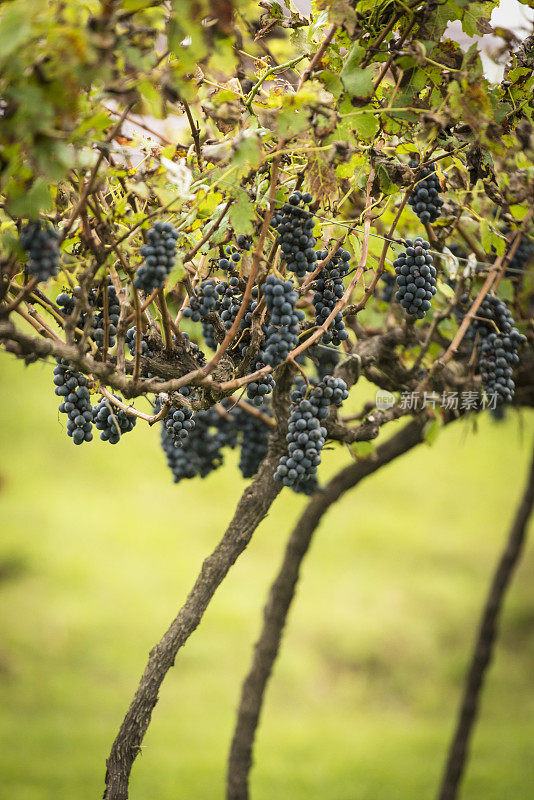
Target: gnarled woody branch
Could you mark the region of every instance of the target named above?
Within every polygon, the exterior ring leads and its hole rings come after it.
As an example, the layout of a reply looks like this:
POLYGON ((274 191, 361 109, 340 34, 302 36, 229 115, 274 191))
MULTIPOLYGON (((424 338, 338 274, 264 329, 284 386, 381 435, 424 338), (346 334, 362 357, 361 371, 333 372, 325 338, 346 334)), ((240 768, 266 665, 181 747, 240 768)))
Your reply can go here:
POLYGON ((199 575, 184 604, 166 632, 158 643, 150 652, 148 661, 137 690, 113 744, 107 761, 104 800, 127 800, 130 773, 151 720, 151 716, 158 699, 159 690, 166 675, 174 663, 179 650, 198 626, 211 599, 231 567, 247 546, 255 530, 283 486, 272 479, 280 457, 280 445, 275 443, 253 482, 246 488, 237 506, 234 516, 223 537, 214 550, 204 561, 199 575))
POLYGON ((198 626, 211 599, 232 566, 247 546, 255 530, 267 513, 283 485, 272 479, 285 445, 284 435, 287 429, 288 396, 292 381, 293 370, 286 368, 281 375, 273 397, 273 405, 280 432, 271 438, 269 451, 253 481, 245 490, 237 506, 233 517, 224 535, 212 553, 204 560, 200 573, 183 606, 159 642, 150 652, 148 662, 133 699, 121 725, 107 760, 104 800, 127 800, 130 773, 151 720, 152 712, 158 700, 159 689, 169 669, 173 666, 178 652, 198 626))
POLYGON ((469 743, 476 719, 485 676, 492 656, 498 631, 498 622, 505 596, 524 546, 527 526, 534 504, 534 456, 533 456, 526 487, 507 541, 496 568, 482 615, 470 666, 465 681, 464 690, 457 725, 451 742, 447 760, 437 800, 456 800, 467 758, 469 743))
POLYGON ((263 627, 255 647, 252 664, 243 684, 237 719, 229 757, 227 780, 227 800, 248 800, 248 778, 252 762, 252 749, 262 706, 265 689, 279 651, 282 633, 295 592, 301 565, 310 545, 313 535, 326 511, 347 491, 354 487, 363 479, 394 459, 406 452, 422 441, 426 416, 412 421, 378 448, 375 457, 351 464, 339 472, 327 485, 323 491, 314 495, 305 509, 290 537, 281 567, 272 585, 265 610, 263 627))

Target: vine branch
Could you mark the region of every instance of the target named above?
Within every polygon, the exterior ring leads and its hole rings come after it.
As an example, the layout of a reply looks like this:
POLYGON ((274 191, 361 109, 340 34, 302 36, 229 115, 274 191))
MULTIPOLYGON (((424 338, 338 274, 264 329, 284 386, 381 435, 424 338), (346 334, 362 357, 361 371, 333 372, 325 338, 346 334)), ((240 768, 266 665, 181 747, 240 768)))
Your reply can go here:
POLYGON ((534 457, 533 455, 525 490, 521 500, 504 549, 499 559, 489 590, 481 618, 469 669, 465 679, 463 694, 456 726, 449 750, 446 764, 438 794, 438 800, 456 800, 461 780, 464 774, 470 740, 479 709, 481 693, 486 675, 495 647, 498 631, 499 620, 505 597, 522 552, 526 538, 527 526, 534 504, 534 457))
POLYGON ((290 536, 281 566, 271 588, 264 614, 263 626, 255 647, 251 667, 243 683, 227 770, 227 800, 249 800, 248 780, 252 762, 253 745, 263 703, 266 687, 279 651, 283 631, 294 596, 302 562, 308 550, 315 532, 324 514, 343 494, 353 488, 363 479, 394 459, 405 453, 422 441, 424 423, 422 419, 412 421, 390 439, 378 448, 374 457, 351 464, 343 469, 330 481, 322 492, 316 493, 308 504, 290 536))

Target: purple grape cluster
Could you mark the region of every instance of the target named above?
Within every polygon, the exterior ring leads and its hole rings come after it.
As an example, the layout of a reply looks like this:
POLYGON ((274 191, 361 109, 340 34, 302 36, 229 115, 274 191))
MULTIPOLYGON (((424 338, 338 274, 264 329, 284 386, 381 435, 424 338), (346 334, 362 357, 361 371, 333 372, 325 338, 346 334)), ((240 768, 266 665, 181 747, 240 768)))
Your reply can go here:
POLYGON ((90 297, 90 302, 98 309, 94 314, 91 335, 98 347, 103 347, 105 335, 104 308, 104 292, 107 292, 108 316, 108 346, 113 347, 116 341, 116 337, 120 314, 120 306, 117 294, 113 285, 110 283, 99 290, 92 290, 90 297))
MULTIPOLYGON (((419 173, 419 179, 407 201, 423 224, 434 222, 441 214, 441 208, 444 202, 439 195, 442 192, 438 177, 435 171, 435 165, 433 164, 428 167, 422 167, 419 173)), ((412 169, 418 168, 418 162, 414 160, 410 160, 409 165, 412 169)))
POLYGON ((213 280, 203 280, 200 284, 194 295, 190 299, 190 305, 183 311, 183 316, 191 318, 195 322, 206 319, 209 313, 217 309, 219 298, 216 282, 213 280))
MULTIPOLYGON (((109 283, 103 287, 92 289, 89 293, 88 298, 89 306, 96 309, 92 314, 91 323, 89 333, 99 348, 103 347, 105 334, 104 307, 104 292, 107 292, 108 312, 108 347, 114 347, 120 314, 120 305, 116 291, 113 284, 109 283)), ((74 310, 77 297, 81 291, 80 287, 75 287, 72 293, 64 291, 57 295, 56 303, 65 316, 70 316, 74 310)), ((79 318, 79 327, 84 328, 87 320, 87 311, 82 311, 79 318)))
POLYGON ((217 261, 217 265, 219 269, 225 272, 230 272, 236 268, 242 257, 241 252, 232 245, 227 245, 224 250, 225 255, 217 261))
POLYGON ((93 439, 92 429, 93 415, 90 400, 90 395, 87 385, 87 378, 82 374, 74 370, 66 360, 57 358, 53 372, 55 388, 55 394, 63 398, 59 408, 59 412, 67 414, 67 433, 73 440, 74 444, 79 445, 85 441, 89 442, 93 439))
MULTIPOLYGON (((523 235, 513 256, 507 266, 505 272, 505 277, 520 281, 526 268, 534 254, 534 240, 526 235, 523 235)), ((508 229, 505 233, 510 233, 508 229)))
POLYGON ((234 448, 237 437, 233 419, 231 423, 213 407, 209 409, 197 411, 193 416, 194 424, 187 437, 176 441, 163 421, 161 428, 161 443, 167 459, 167 463, 173 474, 175 484, 184 479, 191 479, 198 475, 203 478, 219 467, 223 461, 222 449, 226 447, 234 448))
POLYGON ((280 246, 282 257, 286 264, 288 270, 295 273, 297 277, 304 277, 306 273, 313 271, 317 257, 315 250, 316 241, 312 234, 316 222, 307 207, 312 201, 312 194, 295 191, 289 199, 273 217, 271 224, 277 231, 278 235, 277 242, 280 246))
POLYGON ((347 386, 342 379, 327 376, 312 389, 308 397, 303 395, 303 388, 299 386, 291 393, 292 406, 289 419, 287 439, 288 445, 288 456, 282 456, 274 476, 275 480, 280 481, 285 485, 295 488, 308 482, 316 476, 317 468, 321 461, 321 452, 326 440, 327 431, 320 423, 328 416, 330 405, 340 405, 348 396, 347 386))
POLYGON ((58 242, 59 234, 53 226, 37 221, 28 224, 23 230, 20 237, 20 245, 29 255, 27 270, 30 275, 35 277, 42 283, 57 274, 59 264, 60 250, 58 242))
POLYGON ((422 319, 431 306, 431 301, 436 292, 436 278, 437 272, 433 264, 433 259, 429 251, 430 244, 418 236, 415 240, 405 239, 406 250, 397 257, 393 263, 395 270, 398 289, 395 298, 409 315, 422 319))
POLYGON ((262 286, 262 292, 265 298, 266 307, 269 314, 269 322, 264 328, 264 340, 261 351, 261 360, 267 365, 275 367, 285 361, 290 351, 298 345, 299 322, 303 321, 305 314, 295 308, 298 298, 298 294, 294 289, 294 285, 292 280, 285 281, 270 274, 262 286))
MULTIPOLYGON (((111 444, 115 444, 119 442, 123 434, 131 431, 135 427, 136 421, 136 417, 115 406, 107 398, 103 398, 93 409, 93 421, 97 429, 101 431, 100 436, 100 440, 107 441, 111 444)), ((113 395, 117 400, 121 400, 121 396, 113 395)))
POLYGON ((178 444, 186 439, 195 426, 195 421, 193 417, 193 412, 188 407, 182 407, 178 409, 172 409, 164 419, 164 424, 166 429, 174 444, 178 444))
POLYGON ((176 240, 179 234, 170 223, 156 222, 147 234, 147 243, 141 247, 140 252, 144 259, 144 263, 137 269, 133 283, 135 288, 147 292, 162 287, 174 264, 176 251, 176 240))
MULTIPOLYGON (((526 341, 526 337, 515 328, 512 314, 503 301, 498 297, 491 295, 486 295, 477 312, 476 318, 472 323, 475 333, 479 334, 478 365, 484 389, 489 397, 497 395, 497 405, 509 402, 514 398, 515 384, 513 380, 513 369, 519 362, 519 350, 526 341)), ((462 296, 461 300, 465 302, 467 296, 462 296)))
MULTIPOLYGON (((233 415, 235 424, 240 436, 241 446, 240 451, 239 468, 244 478, 249 478, 254 476, 258 470, 259 466, 268 453, 269 427, 265 422, 251 415, 237 406, 233 415)), ((265 405, 260 409, 268 414, 269 408, 265 405)))
MULTIPOLYGON (((315 291, 313 302, 315 310, 316 325, 322 325, 329 316, 338 302, 343 296, 345 290, 343 279, 349 271, 351 255, 347 250, 339 249, 321 271, 314 283, 315 291)), ((348 333, 345 328, 342 312, 339 311, 329 326, 328 330, 323 334, 322 341, 326 344, 331 342, 335 345, 339 345, 343 341, 348 339, 348 333)), ((317 257, 320 261, 325 259, 328 255, 327 251, 317 251, 317 257)))

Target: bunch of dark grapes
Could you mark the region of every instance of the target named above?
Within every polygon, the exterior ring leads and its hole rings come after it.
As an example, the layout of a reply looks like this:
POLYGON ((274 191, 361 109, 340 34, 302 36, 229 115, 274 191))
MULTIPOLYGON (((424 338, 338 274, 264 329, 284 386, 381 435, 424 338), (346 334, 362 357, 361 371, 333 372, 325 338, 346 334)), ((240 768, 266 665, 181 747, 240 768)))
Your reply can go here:
POLYGON ((505 277, 520 281, 529 262, 534 254, 534 243, 533 239, 523 235, 513 256, 507 266, 505 272, 505 277))
MULTIPOLYGON (((205 477, 222 463, 223 459, 222 451, 226 448, 234 449, 239 442, 240 448, 239 468, 245 478, 252 477, 267 454, 270 429, 264 420, 254 417, 239 407, 226 407, 231 401, 223 401, 223 409, 219 410, 213 407, 206 411, 198 411, 193 416, 195 426, 186 438, 176 440, 165 423, 162 424, 161 443, 167 458, 167 462, 173 474, 175 482, 197 476, 205 477)), ((270 416, 271 412, 268 404, 263 404, 261 411, 270 416)))
POLYGON ((198 474, 203 478, 222 464, 223 459, 221 450, 227 443, 226 433, 221 433, 218 411, 213 407, 207 410, 199 410, 194 415, 195 427, 182 445, 187 451, 197 466, 198 474))
POLYGON ((405 252, 401 253, 393 263, 395 268, 398 290, 395 296, 395 300, 400 303, 409 315, 422 319, 431 306, 431 301, 436 292, 436 270, 433 264, 433 258, 428 251, 430 246, 428 242, 419 237, 413 241, 408 238, 405 242, 407 247, 405 252))
POLYGON ((190 299, 190 305, 183 311, 183 316, 191 318, 195 322, 206 319, 210 312, 215 311, 218 305, 219 299, 216 282, 213 280, 203 280, 200 284, 194 295, 190 299))
POLYGON ((179 234, 170 223, 156 222, 147 234, 148 243, 140 248, 140 252, 144 259, 144 264, 138 268, 133 282, 135 287, 148 293, 154 289, 162 287, 174 264, 176 249, 176 240, 179 234))
POLYGON ((296 190, 289 198, 289 200, 273 217, 271 224, 277 231, 278 235, 277 242, 280 246, 283 259, 286 263, 288 270, 295 273, 299 277, 304 277, 306 273, 313 271, 317 257, 314 247, 316 243, 313 233, 315 221, 310 211, 305 207, 312 202, 312 196, 308 193, 303 194, 296 190))
POLYGON ((269 324, 264 327, 264 341, 261 352, 261 360, 267 365, 275 367, 285 361, 290 351, 298 345, 298 338, 299 322, 303 320, 305 316, 303 312, 295 308, 298 297, 298 293, 294 291, 293 280, 284 281, 269 274, 262 287, 262 291, 270 317, 269 324))
POLYGON ((234 406, 234 401, 230 398, 222 401, 224 412, 221 413, 215 409, 212 413, 212 422, 217 431, 217 438, 221 448, 228 448, 233 449, 237 446, 239 437, 239 428, 237 424, 237 415, 239 408, 234 406))
POLYGON ((69 316, 73 312, 76 300, 74 296, 68 292, 64 291, 59 294, 56 299, 56 303, 60 309, 61 309, 65 316, 69 316))
POLYGON ((193 412, 188 407, 182 407, 178 409, 171 409, 164 420, 165 427, 174 444, 178 444, 186 439, 195 426, 195 421, 193 417, 193 412))
POLYGON ((161 428, 161 444, 166 456, 167 463, 173 475, 174 482, 177 483, 184 479, 193 479, 198 473, 197 464, 192 461, 188 452, 181 446, 175 444, 172 437, 167 430, 166 426, 162 423, 161 428))
MULTIPOLYGON (((512 314, 504 302, 498 297, 491 295, 486 295, 483 300, 476 313, 476 316, 472 323, 476 331, 480 336, 485 337, 494 332, 498 331, 499 333, 508 334, 514 329, 514 320, 512 314)), ((468 294, 463 294, 460 299, 460 303, 464 305, 469 301, 468 294)))
MULTIPOLYGON (((514 326, 513 316, 503 301, 496 296, 486 295, 477 312, 476 318, 473 322, 474 329, 479 335, 478 365, 484 389, 489 398, 496 396, 496 405, 512 401, 514 394, 515 384, 512 377, 514 368, 519 362, 519 350, 527 340, 514 326)), ((461 298, 464 302, 466 297, 461 298)))
MULTIPOLYGON (((111 444, 115 444, 119 442, 123 434, 131 431, 135 427, 136 421, 136 417, 115 406, 107 399, 103 397, 101 401, 93 408, 93 421, 97 429, 101 431, 100 438, 103 441, 107 441, 111 444)), ((113 395, 117 400, 121 401, 121 396, 113 395)))
POLYGON ((332 347, 316 344, 308 350, 310 357, 315 361, 317 376, 320 382, 328 375, 332 375, 340 359, 340 354, 338 350, 332 347))
MULTIPOLYGON (((132 327, 126 332, 125 341, 131 356, 135 356, 135 351, 137 334, 136 327, 132 327)), ((154 354, 151 350, 148 341, 148 335, 142 332, 141 343, 141 355, 150 358, 152 358, 154 354)))
POLYGON ((108 346, 113 347, 115 343, 120 314, 120 306, 116 291, 113 285, 110 283, 99 291, 93 289, 90 298, 90 302, 96 306, 98 310, 94 315, 91 335, 98 347, 103 347, 104 343, 105 328, 104 321, 104 292, 107 292, 108 316, 108 346))
POLYGON ((495 398, 495 404, 509 403, 513 399, 515 388, 513 377, 513 369, 519 362, 518 351, 527 339, 514 328, 510 333, 503 335, 493 332, 480 340, 478 356, 478 365, 484 389, 489 398, 495 398))
MULTIPOLYGON (((77 285, 72 292, 66 291, 61 292, 56 299, 56 303, 66 317, 73 314, 77 300, 81 292, 81 288, 77 285)), ((86 310, 81 310, 78 319, 78 327, 85 329, 88 316, 86 310)), ((89 335, 93 336, 94 330, 94 321, 92 318, 88 333, 89 335)), ((88 298, 89 306, 94 300, 94 289, 88 298)), ((79 338, 78 333, 75 338, 79 338)), ((102 333, 102 342, 103 340, 103 331, 102 333)))
POLYGON ((233 276, 228 282, 224 281, 220 282, 217 286, 217 290, 219 297, 219 311, 221 320, 225 328, 229 330, 232 326, 240 307, 239 279, 233 276))
POLYGON ((192 478, 198 475, 205 477, 221 465, 223 460, 222 448, 235 446, 235 438, 229 430, 229 426, 215 408, 195 412, 191 420, 194 424, 185 438, 175 438, 163 420, 162 427, 161 443, 167 457, 167 462, 173 473, 175 483, 185 478, 192 478))
POLYGON ((225 254, 218 262, 218 268, 226 272, 233 271, 241 260, 241 253, 233 245, 227 245, 224 250, 225 254))
MULTIPOLYGON (((249 478, 254 476, 258 470, 259 466, 267 454, 270 429, 264 421, 251 415, 239 407, 235 411, 235 423, 240 434, 241 444, 239 468, 244 478, 249 478)), ((268 414, 268 407, 264 405, 261 410, 268 414)))
POLYGON ((59 412, 67 414, 67 433, 73 440, 74 444, 78 445, 85 441, 90 442, 92 438, 92 425, 93 417, 89 391, 87 387, 87 378, 82 374, 72 369, 67 361, 63 359, 56 359, 56 366, 53 371, 54 376, 53 381, 55 385, 55 394, 63 398, 59 408, 59 412))
POLYGON ((252 240, 249 236, 242 234, 238 234, 236 238, 236 242, 238 247, 242 250, 250 250, 252 244, 252 240))
MULTIPOLYGON (((316 290, 313 299, 313 304, 315 309, 316 325, 322 325, 331 313, 339 300, 344 296, 344 287, 343 278, 349 271, 351 254, 347 251, 340 249, 331 259, 320 272, 314 284, 316 290)), ((328 330, 323 335, 322 340, 325 344, 332 342, 336 345, 349 338, 345 327, 342 312, 339 311, 329 326, 328 330)), ((317 251, 317 259, 324 260, 328 255, 327 251, 317 251)))
MULTIPOLYGON (((239 278, 233 277, 227 282, 222 282, 218 284, 217 289, 219 296, 219 303, 218 308, 223 325, 228 330, 232 327, 243 303, 243 296, 239 289, 239 278)), ((235 346, 241 354, 244 354, 250 343, 250 332, 252 324, 252 315, 258 304, 258 288, 254 287, 252 291, 252 299, 247 308, 240 323, 237 334, 237 342, 235 346)))
POLYGON ((206 320, 202 320, 202 335, 206 346, 215 351, 217 347, 217 341, 214 327, 210 322, 206 320))
MULTIPOLYGON (((271 372, 267 374, 247 384, 247 399, 254 405, 259 408, 263 405, 266 398, 274 390, 275 382, 271 372)), ((240 334, 239 348, 243 357, 250 344, 250 333, 252 325, 252 316, 258 304, 258 290, 256 286, 252 292, 253 298, 249 307, 246 312, 239 328, 240 334)), ((265 347, 265 338, 260 344, 260 358, 251 368, 249 374, 262 368, 267 365, 263 359, 263 351, 265 347)), ((274 337, 275 332, 274 329, 272 332, 274 337)))
MULTIPOLYGON (((440 196, 441 188, 438 177, 435 171, 435 164, 420 169, 418 181, 408 199, 409 204, 420 220, 424 224, 434 222, 441 214, 441 208, 444 202, 440 196)), ((409 162, 409 166, 413 169, 418 168, 418 162, 413 160, 409 162)))
POLYGON ((29 255, 27 270, 29 274, 35 277, 40 281, 44 281, 56 276, 59 264, 60 252, 58 241, 60 235, 51 225, 36 221, 28 224, 23 230, 20 237, 20 245, 29 255))
POLYGON ((238 435, 234 413, 219 413, 214 407, 207 410, 197 411, 193 416, 195 425, 186 438, 175 441, 164 423, 161 427, 161 443, 167 459, 167 463, 173 474, 174 482, 177 483, 183 479, 191 479, 198 475, 205 477, 222 464, 223 460, 222 450, 227 447, 232 449, 236 446, 238 435))
MULTIPOLYGON (((239 290, 239 279, 232 278, 227 282, 222 282, 218 285, 220 317, 225 328, 229 330, 234 322, 242 304, 242 295, 239 290)), ((250 333, 252 322, 252 315, 258 304, 258 290, 255 286, 252 292, 252 299, 242 319, 238 330, 236 346, 241 355, 244 355, 250 344, 250 333)), ((247 386, 247 398, 257 407, 262 405, 265 397, 272 392, 274 385, 274 378, 269 374, 255 381, 251 381, 247 386)), ((258 360, 251 369, 251 373, 266 365, 258 360)))
MULTIPOLYGON (((89 306, 97 309, 92 315, 89 334, 100 349, 104 344, 104 292, 107 291, 108 313, 108 347, 115 345, 117 329, 120 315, 120 306, 117 294, 113 285, 109 283, 106 288, 93 289, 89 292, 88 299, 89 306)), ((77 297, 81 291, 80 287, 75 287, 72 294, 64 291, 57 295, 56 303, 66 316, 70 316, 74 310, 77 297)), ((79 318, 79 326, 84 328, 87 320, 87 311, 82 311, 79 318)))
MULTIPOLYGON (((266 397, 273 391, 275 384, 274 377, 269 373, 247 384, 247 399, 251 401, 257 408, 262 406, 266 397)), ((263 365, 259 361, 256 365, 255 369, 260 369, 263 365)))
POLYGON ((392 273, 386 271, 382 273, 379 286, 377 286, 376 293, 379 299, 389 304, 392 300, 395 292, 396 278, 392 273))
POLYGON ((308 398, 304 397, 302 388, 298 387, 290 394, 293 404, 289 418, 287 439, 288 443, 288 456, 282 456, 274 476, 275 480, 281 481, 284 485, 296 488, 300 485, 308 485, 315 476, 321 460, 321 452, 326 439, 327 431, 320 423, 329 415, 329 405, 340 405, 348 396, 347 386, 342 379, 327 376, 311 390, 308 398))

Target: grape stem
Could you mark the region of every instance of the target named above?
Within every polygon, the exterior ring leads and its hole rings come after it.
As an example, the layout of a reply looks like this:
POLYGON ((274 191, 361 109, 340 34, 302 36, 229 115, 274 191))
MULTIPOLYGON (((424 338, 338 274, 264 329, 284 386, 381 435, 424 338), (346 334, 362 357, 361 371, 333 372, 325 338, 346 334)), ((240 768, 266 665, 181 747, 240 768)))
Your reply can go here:
POLYGON ((180 102, 183 106, 187 117, 190 129, 194 144, 195 151, 198 167, 202 172, 202 154, 200 140, 200 126, 194 121, 189 104, 184 98, 180 98, 180 102))
POLYGON ((325 50, 332 40, 336 32, 338 26, 334 23, 329 29, 324 39, 301 76, 297 86, 297 93, 301 88, 311 75, 324 54, 325 50))
POLYGON ((148 415, 134 408, 133 405, 127 405, 112 394, 103 386, 99 386, 98 391, 105 399, 128 414, 132 415, 147 422, 151 426, 162 419, 167 415, 170 408, 170 404, 167 400, 162 404, 161 408, 156 415, 148 415))
POLYGON ((72 226, 82 210, 85 208, 89 194, 93 190, 97 174, 106 154, 106 149, 105 145, 110 143, 119 133, 123 123, 134 104, 130 103, 125 108, 118 121, 109 133, 100 148, 99 154, 90 174, 89 178, 83 186, 78 202, 72 212, 70 217, 61 232, 61 239, 64 241, 72 226))
MULTIPOLYGON (((157 293, 158 301, 157 303, 161 313, 165 344, 167 354, 171 354, 173 350, 173 339, 170 316, 164 293, 163 288, 159 288, 157 293)), ((183 339, 182 333, 178 332, 179 338, 183 339)))
POLYGON ((13 300, 11 304, 1 309, 1 314, 7 316, 13 311, 15 311, 19 305, 21 303, 28 297, 38 284, 39 280, 38 276, 33 276, 23 287, 19 287, 21 290, 19 295, 13 300))
MULTIPOLYGON (((252 107, 252 101, 259 91, 264 82, 271 76, 284 71, 294 66, 305 58, 305 54, 298 57, 286 63, 274 66, 266 70, 266 71, 252 88, 247 96, 244 100, 246 106, 250 114, 254 115, 252 107)), ((300 81, 299 83, 299 89, 300 87, 300 81)))

